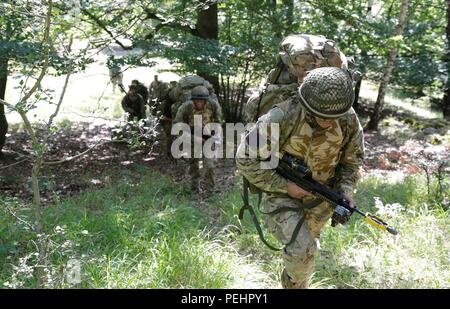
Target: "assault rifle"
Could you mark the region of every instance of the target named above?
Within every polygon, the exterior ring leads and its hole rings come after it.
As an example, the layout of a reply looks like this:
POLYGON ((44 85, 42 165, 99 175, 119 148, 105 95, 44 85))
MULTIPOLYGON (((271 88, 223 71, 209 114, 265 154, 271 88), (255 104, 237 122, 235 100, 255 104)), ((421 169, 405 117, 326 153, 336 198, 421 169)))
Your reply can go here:
POLYGON ((357 208, 351 208, 349 202, 338 192, 314 180, 310 169, 304 162, 288 154, 284 154, 280 160, 276 172, 285 178, 294 183, 301 188, 309 192, 319 199, 327 202, 334 206, 334 210, 332 218, 332 226, 336 226, 338 223, 343 224, 348 221, 353 212, 355 212, 363 216, 366 222, 377 228, 388 232, 394 235, 399 233, 379 218, 369 213, 365 213, 357 208))
POLYGON ((126 94, 128 93, 125 89, 124 85, 121 83, 119 83, 118 86, 121 91, 126 94))

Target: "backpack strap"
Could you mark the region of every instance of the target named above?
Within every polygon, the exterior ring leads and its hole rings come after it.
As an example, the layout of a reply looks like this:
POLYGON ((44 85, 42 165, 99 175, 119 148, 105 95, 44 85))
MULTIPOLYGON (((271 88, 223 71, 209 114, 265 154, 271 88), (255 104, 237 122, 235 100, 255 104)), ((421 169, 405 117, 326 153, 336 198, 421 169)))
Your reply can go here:
POLYGON ((260 111, 260 107, 262 99, 264 96, 266 92, 268 85, 272 84, 276 84, 285 66, 285 65, 281 59, 277 62, 277 66, 272 78, 266 82, 263 89, 260 93, 258 101, 257 110, 254 121, 256 122, 259 116, 260 111))

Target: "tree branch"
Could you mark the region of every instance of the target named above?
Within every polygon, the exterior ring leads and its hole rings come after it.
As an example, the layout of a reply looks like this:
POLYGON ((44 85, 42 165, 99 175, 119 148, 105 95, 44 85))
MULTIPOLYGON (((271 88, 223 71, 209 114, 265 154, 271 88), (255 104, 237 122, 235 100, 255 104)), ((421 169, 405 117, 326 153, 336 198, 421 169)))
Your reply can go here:
POLYGON ((48 1, 48 8, 45 20, 45 26, 44 37, 43 41, 45 58, 44 60, 44 64, 42 68, 39 76, 36 81, 34 85, 25 95, 22 99, 21 102, 26 102, 31 96, 38 88, 40 84, 46 73, 49 63, 50 41, 50 28, 51 24, 52 4, 53 6, 52 0, 48 1))
MULTIPOLYGON (((146 15, 146 19, 151 19, 160 21, 160 24, 156 25, 154 29, 155 33, 160 32, 158 31, 164 27, 167 27, 175 29, 179 29, 185 32, 187 32, 193 35, 197 35, 198 31, 195 27, 191 27, 187 25, 182 24, 178 22, 175 22, 169 21, 161 16, 162 15, 157 14, 149 9, 150 8, 145 7, 144 10, 146 15)), ((145 37, 148 38, 151 36, 150 34, 145 37)))
MULTIPOLYGON (((48 165, 48 166, 60 164, 69 162, 79 158, 80 157, 95 149, 96 147, 110 143, 122 143, 127 141, 125 140, 101 140, 86 150, 74 156, 65 158, 65 159, 60 160, 56 161, 44 161, 43 160, 42 165, 48 165)), ((6 166, 0 167, 0 170, 7 169, 25 162, 33 159, 30 157, 14 163, 6 166)))
POLYGON ((116 37, 107 27, 99 18, 87 10, 85 9, 81 9, 81 13, 82 12, 95 22, 95 23, 107 33, 118 45, 125 50, 129 50, 133 49, 133 46, 126 46, 116 38, 116 37))
POLYGON ((36 228, 30 223, 21 218, 5 204, 4 207, 6 212, 16 219, 17 220, 22 223, 26 225, 31 231, 36 232, 37 232, 36 228))
POLYGON ((1 170, 7 169, 12 167, 23 163, 30 160, 30 158, 25 158, 27 159, 24 159, 20 161, 14 163, 6 166, 0 167, 0 171, 1 170))
MULTIPOLYGON (((73 70, 73 59, 71 59, 69 63, 68 69, 67 73, 62 92, 61 93, 57 106, 53 114, 49 117, 49 121, 47 125, 47 131, 51 126, 55 117, 56 117, 59 112, 62 103, 66 92, 69 80, 73 70)), ((71 48, 73 43, 73 34, 70 39, 69 45, 67 49, 68 55, 70 57, 71 48)))

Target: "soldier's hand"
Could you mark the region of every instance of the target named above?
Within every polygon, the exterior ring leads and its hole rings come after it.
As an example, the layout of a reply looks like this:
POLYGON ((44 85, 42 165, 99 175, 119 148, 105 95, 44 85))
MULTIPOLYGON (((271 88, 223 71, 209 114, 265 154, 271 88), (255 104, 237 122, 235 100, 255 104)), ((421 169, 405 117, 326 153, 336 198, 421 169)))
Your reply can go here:
POLYGON ((343 194, 343 198, 347 201, 348 201, 349 205, 351 208, 355 208, 356 205, 355 204, 354 200, 352 196, 348 194, 343 194))
POLYGON ((304 190, 298 186, 294 183, 290 182, 288 182, 288 190, 287 188, 288 194, 289 196, 296 199, 300 199, 304 197, 305 196, 314 196, 309 192, 304 190))

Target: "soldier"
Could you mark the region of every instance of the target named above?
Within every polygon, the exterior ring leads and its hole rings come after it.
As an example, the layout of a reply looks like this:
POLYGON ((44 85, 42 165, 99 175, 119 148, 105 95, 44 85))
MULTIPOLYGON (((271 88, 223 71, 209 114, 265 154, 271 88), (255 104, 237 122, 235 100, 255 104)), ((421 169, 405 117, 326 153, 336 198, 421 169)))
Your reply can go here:
POLYGON ((154 80, 151 82, 148 90, 149 90, 150 99, 152 100, 156 99, 160 97, 160 93, 159 92, 161 81, 158 80, 158 75, 154 75, 154 80))
POLYGON ((106 64, 109 70, 110 83, 113 85, 113 92, 116 92, 116 88, 117 86, 125 93, 126 91, 124 90, 123 83, 123 73, 121 68, 118 63, 114 60, 114 56, 108 56, 106 64))
POLYGON ((148 102, 149 94, 146 86, 141 83, 137 80, 132 80, 132 85, 135 85, 137 88, 137 92, 143 99, 145 104, 149 103, 148 102))
POLYGON ((117 91, 116 90, 116 86, 123 87, 123 74, 120 67, 117 65, 111 65, 109 68, 110 83, 111 82, 113 86, 113 92, 117 91))
MULTIPOLYGON (((331 67, 311 70, 299 88, 284 101, 276 105, 266 114, 260 117, 249 133, 267 124, 278 123, 280 128, 279 149, 281 155, 287 153, 306 162, 312 172, 312 179, 339 190, 354 208, 352 195, 358 176, 358 171, 363 159, 364 152, 362 128, 355 112, 351 107, 354 95, 351 77, 347 70, 331 67)), ((243 139, 238 151, 247 154, 247 156, 236 160, 239 170, 250 183, 264 192, 264 209, 267 214, 266 222, 270 232, 285 246, 283 252, 284 268, 281 279, 284 288, 307 288, 309 280, 314 270, 314 256, 319 247, 320 231, 333 213, 333 208, 327 203, 313 198, 310 194, 273 171, 261 168, 260 163, 265 159, 259 154, 257 158, 248 158, 248 139, 243 139), (292 236, 295 240, 289 245, 292 236), (299 232, 293 236, 295 230, 299 232), (296 228, 299 223, 300 229, 296 228)))
MULTIPOLYGON (((194 115, 202 115, 202 123, 203 127, 209 123, 222 123, 222 118, 221 107, 216 101, 210 99, 208 89, 204 86, 197 86, 192 89, 191 96, 191 100, 184 102, 178 110, 174 122, 176 123, 183 122, 189 124, 189 125, 193 131, 194 125, 194 115)), ((204 157, 203 160, 203 165, 205 169, 206 189, 210 191, 214 189, 215 184, 214 177, 214 164, 213 159, 204 157)), ((189 172, 191 175, 191 187, 194 192, 199 192, 199 184, 198 184, 200 176, 199 169, 199 159, 193 157, 189 159, 190 168, 189 172)), ((206 141, 204 138, 202 142, 206 141)), ((194 139, 192 145, 195 142, 194 139)))
POLYGON ((129 113, 128 121, 133 121, 135 116, 138 120, 146 118, 145 109, 145 105, 144 100, 141 95, 137 93, 137 85, 129 85, 129 91, 122 100, 121 104, 125 112, 129 113))
POLYGON ((172 112, 172 106, 176 101, 175 94, 177 85, 177 81, 171 81, 167 89, 162 94, 161 100, 160 104, 157 104, 155 108, 157 114, 161 114, 160 122, 164 131, 166 139, 166 155, 170 158, 172 158, 171 154, 172 134, 171 136, 172 120, 173 117, 172 112))
POLYGON ((148 90, 149 92, 150 103, 149 101, 150 108, 150 112, 154 115, 156 116, 157 112, 162 108, 161 105, 168 91, 168 84, 162 81, 158 81, 158 75, 154 75, 154 80, 150 85, 148 90))

